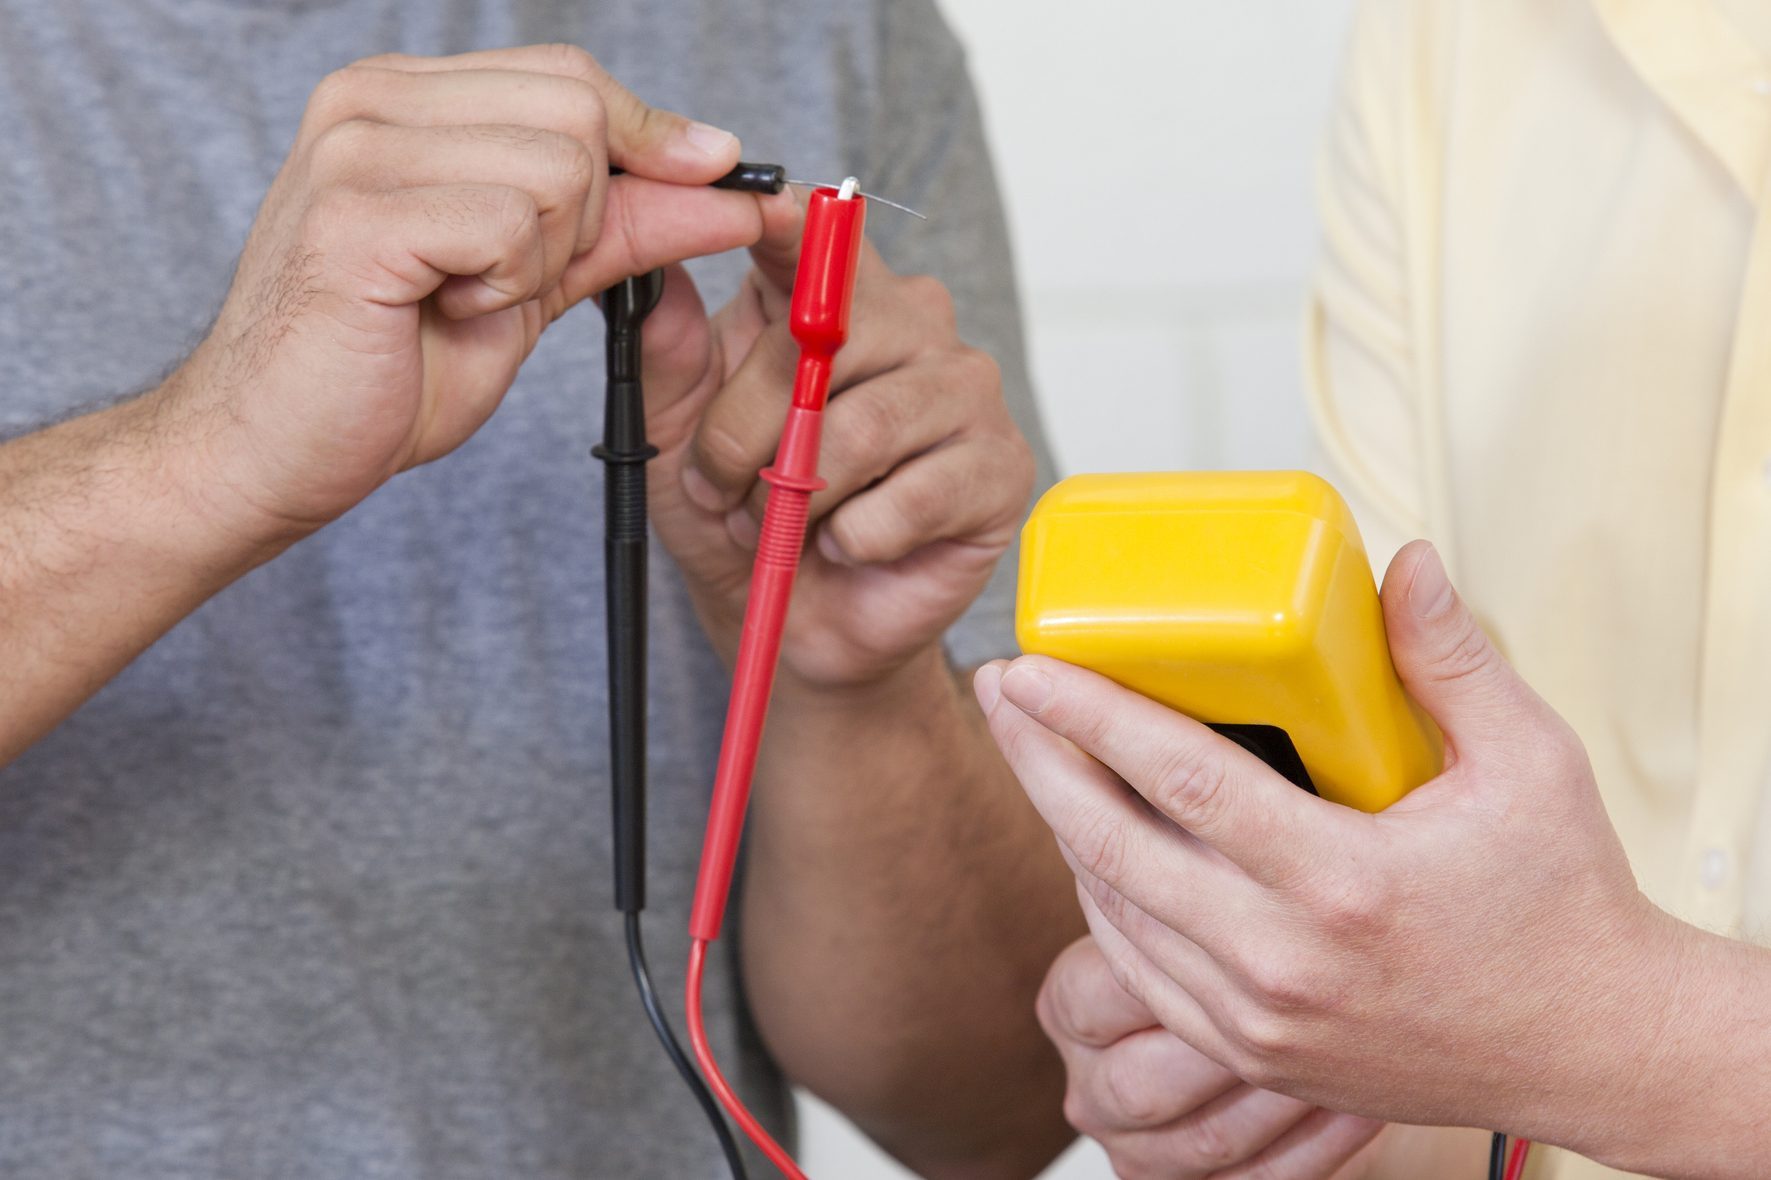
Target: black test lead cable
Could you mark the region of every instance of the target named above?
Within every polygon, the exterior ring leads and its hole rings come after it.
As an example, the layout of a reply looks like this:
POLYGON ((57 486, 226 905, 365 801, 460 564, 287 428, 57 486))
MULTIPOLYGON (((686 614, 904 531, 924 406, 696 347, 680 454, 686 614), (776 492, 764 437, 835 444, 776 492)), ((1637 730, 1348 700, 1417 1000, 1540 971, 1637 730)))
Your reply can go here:
POLYGON ((645 902, 647 635, 647 509, 645 464, 659 452, 646 439, 641 364, 641 325, 663 295, 663 271, 629 278, 603 293, 602 308, 606 323, 606 390, 604 439, 592 452, 605 466, 605 544, 613 837, 616 906, 623 914, 630 969, 650 1023, 671 1062, 696 1099, 714 1129, 734 1180, 747 1180, 747 1171, 737 1142, 708 1089, 679 1044, 659 1002, 643 949, 640 918, 645 902))

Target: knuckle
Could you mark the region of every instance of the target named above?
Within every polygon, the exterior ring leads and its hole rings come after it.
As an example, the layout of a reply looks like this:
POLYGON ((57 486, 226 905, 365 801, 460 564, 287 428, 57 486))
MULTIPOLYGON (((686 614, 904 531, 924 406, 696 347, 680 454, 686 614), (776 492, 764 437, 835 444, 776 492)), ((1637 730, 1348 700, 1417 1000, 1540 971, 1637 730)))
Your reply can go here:
POLYGON ((1048 1038, 1054 1042, 1065 1042, 1075 1039, 1071 1034, 1070 1019, 1064 1007, 1063 990, 1068 986, 1063 980, 1063 972, 1055 965, 1048 973, 1036 995, 1034 1008, 1036 1019, 1048 1038))
POLYGON ((545 125, 558 133, 578 141, 593 151, 602 151, 606 142, 607 115, 604 97, 597 87, 579 77, 554 74, 550 77, 544 90, 539 91, 537 100, 545 109, 545 125))
POLYGON ((1590 775, 1590 759, 1584 744, 1571 726, 1559 716, 1551 713, 1552 721, 1546 730, 1542 743, 1542 775, 1556 782, 1564 782, 1590 775))
POLYGON ((555 42, 542 47, 548 64, 560 74, 588 82, 600 79, 603 73, 602 68, 594 56, 580 46, 565 42, 555 42))
POLYGON ((1382 934, 1394 912, 1393 889, 1387 877, 1381 873, 1360 875, 1331 871, 1313 873, 1301 887, 1305 906, 1337 936, 1359 941, 1382 934))
POLYGON ((532 197, 518 189, 505 187, 494 190, 487 199, 486 217, 500 244, 511 247, 524 246, 530 243, 538 232, 539 211, 532 197))
POLYGON ((1005 549, 1014 540, 1037 478, 1036 462, 1030 446, 1018 431, 1008 431, 998 435, 986 436, 972 442, 977 457, 964 473, 966 495, 971 502, 987 510, 989 515, 979 520, 979 532, 970 538, 974 543, 1000 542, 1005 549))
POLYGON ((727 480, 753 466, 751 450, 745 439, 721 423, 710 419, 705 421, 694 442, 694 452, 698 466, 711 480, 727 480))
POLYGON ((1321 981, 1310 967, 1295 958, 1274 955, 1264 957, 1246 968, 1249 989, 1258 1002, 1263 1012, 1274 1015, 1301 1013, 1315 1008, 1317 999, 1322 993, 1321 981))
POLYGON ((1234 1063, 1233 1072, 1247 1084, 1256 1089, 1274 1091, 1286 1082, 1286 1075, 1274 1059, 1246 1049, 1234 1063))
POLYGON ((963 346, 954 353, 953 363, 956 369, 958 383, 962 388, 986 393, 993 400, 1000 403, 1003 383, 1001 366, 994 356, 982 349, 969 346, 963 346))
POLYGON ((606 143, 608 128, 608 111, 603 95, 597 88, 586 82, 578 81, 579 94, 573 105, 572 117, 574 133, 587 144, 600 146, 606 143))
POLYGON ((601 165, 599 160, 583 142, 565 135, 557 135, 550 140, 554 170, 569 199, 580 202, 590 190, 596 179, 601 165))
POLYGON ((1129 1054, 1108 1052, 1100 1058, 1099 1082, 1104 1098, 1123 1126, 1149 1127, 1163 1120, 1166 1112, 1161 1089, 1129 1054))
POLYGON ((380 127, 369 119, 352 117, 333 123, 315 137, 310 150, 312 159, 322 172, 330 174, 346 174, 354 172, 376 157, 376 144, 380 137, 380 127))
POLYGON ((951 292, 940 280, 928 275, 913 275, 902 278, 902 296, 933 323, 950 332, 954 329, 956 322, 956 306, 951 292))
POLYGON ((1036 998, 1035 1011, 1041 1025, 1052 1040, 1095 1046, 1102 1038, 1102 1030, 1096 1021, 1092 1019, 1088 1005, 1078 1003, 1074 994, 1077 984, 1073 973, 1054 968, 1047 976, 1036 998))
POLYGON ((1202 756, 1194 742, 1170 742, 1155 758, 1149 786, 1151 803, 1185 827, 1209 819, 1215 812, 1225 790, 1226 770, 1217 759, 1202 756))
POLYGON ((667 116, 666 112, 636 99, 626 105, 625 115, 629 124, 628 131, 641 142, 650 142, 668 136, 674 128, 675 120, 667 116))
POLYGON ((1249 1084, 1259 1089, 1278 1090, 1288 1078, 1281 1064, 1297 1048, 1299 1040, 1296 1024, 1290 1017, 1265 1007, 1250 1006, 1230 1020, 1228 1029, 1236 1060, 1230 1063, 1233 1072, 1249 1084))
POLYGON ((1071 852, 1080 866, 1094 879, 1089 885, 1095 903, 1110 920, 1123 915, 1123 898, 1105 883, 1120 880, 1127 866, 1128 840, 1124 827, 1112 814, 1095 808, 1088 814, 1079 818, 1073 838, 1069 842, 1071 852))
POLYGON ((1069 1125, 1084 1135, 1098 1137, 1107 1132, 1104 1123, 1096 1115, 1087 1092, 1080 1086, 1072 1075, 1067 1085, 1062 1108, 1064 1118, 1069 1125))
POLYGON ((311 93, 307 106, 306 117, 311 125, 325 126, 354 115, 358 106, 363 83, 371 67, 359 62, 333 71, 322 78, 311 93))
POLYGON ((824 445, 827 462, 855 468, 872 480, 887 474, 892 465, 891 442, 901 434, 915 408, 904 399, 876 395, 872 389, 859 388, 846 392, 836 400, 832 423, 824 445))
POLYGON ((1476 676, 1488 670, 1494 661, 1498 659, 1498 654, 1474 618, 1466 611, 1455 639, 1447 645, 1437 661, 1437 678, 1443 681, 1455 682, 1476 676))
MULTIPOLYGON (((1105 921, 1116 928, 1123 928, 1127 923, 1131 912, 1129 904, 1123 896, 1110 886, 1098 879, 1091 878, 1084 882, 1084 887, 1094 908, 1105 921)), ((1122 975, 1121 971, 1116 965, 1115 972, 1116 976, 1122 975)), ((1122 980, 1122 985, 1131 988, 1122 980)))
POLYGON ((1182 1138, 1184 1162, 1190 1171, 1210 1173, 1237 1162, 1237 1147, 1221 1120, 1209 1114, 1189 1121, 1182 1138))
POLYGON ((890 514, 871 504, 856 504, 845 508, 831 516, 826 526, 836 543, 849 558, 858 563, 871 564, 878 563, 893 551, 893 538, 885 521, 890 514))

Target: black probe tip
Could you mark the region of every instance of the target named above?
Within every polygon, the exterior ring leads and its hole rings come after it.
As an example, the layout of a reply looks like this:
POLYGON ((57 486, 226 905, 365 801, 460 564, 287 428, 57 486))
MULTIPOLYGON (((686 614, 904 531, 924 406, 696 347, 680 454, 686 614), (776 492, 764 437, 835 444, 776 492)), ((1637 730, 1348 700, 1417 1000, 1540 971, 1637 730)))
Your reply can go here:
POLYGON ((779 194, 787 184, 786 171, 783 165, 751 162, 740 162, 735 168, 712 183, 712 187, 764 194, 779 194))

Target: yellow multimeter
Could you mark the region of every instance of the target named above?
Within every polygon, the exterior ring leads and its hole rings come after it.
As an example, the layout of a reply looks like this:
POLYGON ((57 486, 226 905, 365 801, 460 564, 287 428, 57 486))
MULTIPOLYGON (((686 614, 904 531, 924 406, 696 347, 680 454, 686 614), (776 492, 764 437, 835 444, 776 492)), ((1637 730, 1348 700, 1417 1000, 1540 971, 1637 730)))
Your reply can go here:
POLYGON ((1038 502, 1022 534, 1016 631, 1022 650, 1078 664, 1199 720, 1252 750, 1290 780, 1332 801, 1370 812, 1381 810, 1438 773, 1443 755, 1440 733, 1402 688, 1391 663, 1373 574, 1350 509, 1330 484, 1303 471, 1082 475, 1060 482, 1038 502))

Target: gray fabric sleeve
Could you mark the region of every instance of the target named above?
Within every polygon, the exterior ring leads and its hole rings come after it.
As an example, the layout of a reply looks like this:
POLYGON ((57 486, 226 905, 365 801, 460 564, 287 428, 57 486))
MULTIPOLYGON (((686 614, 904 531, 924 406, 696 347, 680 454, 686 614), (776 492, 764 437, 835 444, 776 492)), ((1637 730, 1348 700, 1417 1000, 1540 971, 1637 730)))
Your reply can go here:
MULTIPOLYGON (((963 49, 931 0, 888 0, 878 6, 880 33, 879 99, 869 110, 860 175, 867 190, 918 209, 930 218, 925 222, 880 206, 869 218, 869 232, 887 262, 900 273, 927 273, 941 280, 954 295, 961 334, 967 342, 990 353, 1000 363, 1007 406, 1034 449, 1039 472, 1035 493, 1042 492, 1055 478, 1032 393, 1007 223, 963 49)), ((1002 559, 987 589, 948 634, 951 659, 962 668, 1016 652, 1013 625, 1017 552, 1012 549, 1002 559)))

